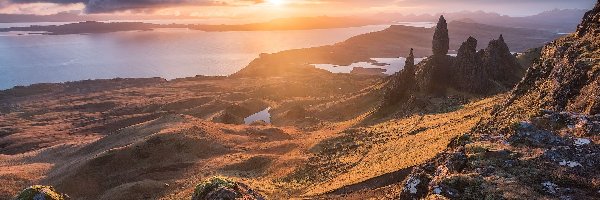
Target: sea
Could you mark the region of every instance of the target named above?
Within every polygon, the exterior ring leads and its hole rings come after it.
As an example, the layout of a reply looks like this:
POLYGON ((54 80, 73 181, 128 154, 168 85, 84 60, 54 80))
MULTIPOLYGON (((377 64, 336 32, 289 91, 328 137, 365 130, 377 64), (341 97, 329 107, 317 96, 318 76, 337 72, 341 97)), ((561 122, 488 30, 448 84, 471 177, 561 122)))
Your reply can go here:
MULTIPOLYGON (((360 27, 283 31, 208 32, 183 29, 159 29, 151 31, 136 31, 93 34, 58 35, 45 35, 16 32, 0 33, 0 89, 6 89, 16 86, 24 86, 36 83, 51 83, 91 79, 161 77, 171 79, 201 75, 230 75, 243 68, 261 53, 273 53, 285 50, 312 47, 338 43, 354 36, 385 29, 390 25, 372 25, 360 27)), ((7 27, 37 25, 58 25, 62 23, 24 23, 4 24, 0 23, 0 27, 7 27)), ((398 22, 397 24, 422 27, 432 27, 434 23, 422 22, 398 22)))

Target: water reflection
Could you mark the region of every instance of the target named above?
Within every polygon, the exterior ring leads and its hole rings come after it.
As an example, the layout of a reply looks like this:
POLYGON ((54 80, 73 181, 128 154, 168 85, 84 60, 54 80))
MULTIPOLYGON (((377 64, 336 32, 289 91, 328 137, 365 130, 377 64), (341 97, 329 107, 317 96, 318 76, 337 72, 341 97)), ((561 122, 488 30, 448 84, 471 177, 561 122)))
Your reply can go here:
POLYGON ((271 115, 269 112, 271 108, 272 107, 269 107, 264 110, 263 110, 245 118, 244 121, 244 123, 248 125, 254 122, 261 121, 263 121, 270 124, 271 122, 271 115))
MULTIPOLYGON (((244 67, 261 53, 273 53, 285 50, 327 45, 343 41, 353 36, 385 29, 389 25, 374 25, 361 27, 328 29, 285 31, 219 32, 192 31, 184 29, 160 29, 152 31, 136 31, 99 34, 50 36, 44 35, 31 35, 19 33, 0 33, 0 49, 0 89, 6 89, 14 86, 45 82, 55 82, 122 77, 161 77, 169 79, 202 75, 228 75, 236 72, 244 67)), ((386 73, 391 74, 401 69, 402 61, 395 65, 393 61, 383 61, 391 65, 386 73)), ((420 26, 427 23, 410 22, 403 25, 420 26)))
POLYGON ((123 77, 163 77, 169 79, 199 75, 228 75, 240 70, 261 53, 272 53, 284 50, 326 45, 342 41, 353 36, 374 31, 382 30, 389 26, 381 25, 350 28, 292 31, 221 32, 210 32, 179 30, 138 31, 101 34, 48 36, 44 35, 28 35, 18 36, 12 32, 13 36, 0 37, 0 90, 17 85, 26 85, 43 82, 58 82, 91 79, 123 77))

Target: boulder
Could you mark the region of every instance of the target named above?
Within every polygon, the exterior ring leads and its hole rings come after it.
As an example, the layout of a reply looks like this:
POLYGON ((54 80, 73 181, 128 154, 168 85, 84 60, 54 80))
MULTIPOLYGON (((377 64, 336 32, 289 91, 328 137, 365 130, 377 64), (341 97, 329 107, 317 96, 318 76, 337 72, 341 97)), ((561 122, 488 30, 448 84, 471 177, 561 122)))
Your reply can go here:
POLYGON ((242 183, 233 181, 229 179, 221 177, 213 177, 197 185, 192 196, 192 200, 262 200, 265 198, 260 194, 253 190, 248 186, 242 183))
POLYGON ((21 192, 19 194, 15 199, 18 200, 62 200, 69 199, 68 195, 63 194, 59 193, 51 186, 38 185, 34 185, 25 189, 21 192))

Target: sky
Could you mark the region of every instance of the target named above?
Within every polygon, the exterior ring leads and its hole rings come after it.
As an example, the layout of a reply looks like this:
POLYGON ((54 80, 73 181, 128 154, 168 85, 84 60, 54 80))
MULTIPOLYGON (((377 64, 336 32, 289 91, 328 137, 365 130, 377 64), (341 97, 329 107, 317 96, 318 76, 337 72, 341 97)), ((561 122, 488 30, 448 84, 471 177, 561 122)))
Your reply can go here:
POLYGON ((597 0, 0 0, 0 14, 29 14, 46 15, 64 12, 75 12, 85 15, 139 15, 162 16, 188 16, 200 18, 273 18, 303 16, 349 16, 363 14, 390 13, 421 14, 433 14, 445 12, 472 11, 479 11, 494 12, 514 16, 523 16, 536 14, 545 11, 555 9, 591 9, 597 0))

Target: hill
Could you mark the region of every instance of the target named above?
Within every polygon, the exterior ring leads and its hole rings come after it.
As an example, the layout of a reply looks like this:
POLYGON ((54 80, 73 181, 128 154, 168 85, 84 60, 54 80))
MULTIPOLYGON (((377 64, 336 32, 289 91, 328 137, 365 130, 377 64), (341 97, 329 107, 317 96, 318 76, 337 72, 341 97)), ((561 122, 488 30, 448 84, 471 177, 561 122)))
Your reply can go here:
POLYGON ((597 190, 600 178, 597 166, 600 162, 597 156, 600 152, 599 144, 600 121, 597 115, 600 111, 597 105, 598 93, 599 36, 600 1, 594 9, 586 13, 576 33, 559 39, 542 48, 539 60, 529 69, 524 78, 512 91, 505 101, 496 108, 491 117, 483 121, 465 136, 465 140, 453 145, 435 158, 413 170, 404 183, 402 198, 411 198, 440 197, 462 199, 497 198, 514 199, 597 199, 600 195, 597 190))
MULTIPOLYGON (((359 35, 337 44, 303 49, 289 50, 271 54, 263 54, 258 58, 254 60, 246 67, 232 76, 238 77, 257 76, 267 77, 272 76, 279 76, 283 74, 292 74, 299 68, 314 68, 309 64, 323 64, 346 65, 358 62, 375 62, 370 58, 384 58, 403 57, 409 54, 412 47, 415 57, 422 57, 431 56, 431 39, 436 28, 422 28, 397 25, 393 25, 385 30, 359 35)), ((541 46, 560 36, 550 32, 528 29, 510 28, 453 21, 448 24, 450 41, 449 46, 450 53, 455 53, 466 39, 472 36, 478 39, 476 49, 484 48, 490 42, 502 34, 506 43, 512 51, 521 52, 541 46)))

